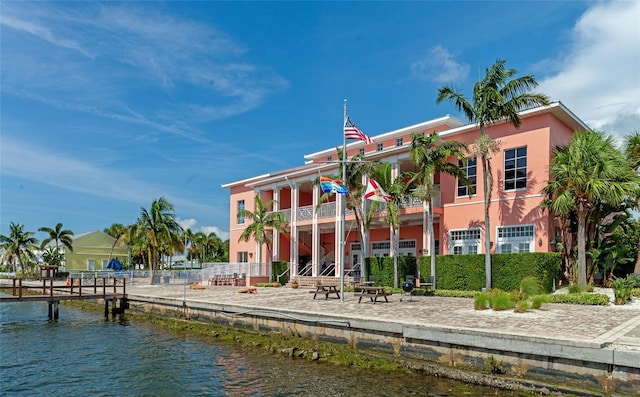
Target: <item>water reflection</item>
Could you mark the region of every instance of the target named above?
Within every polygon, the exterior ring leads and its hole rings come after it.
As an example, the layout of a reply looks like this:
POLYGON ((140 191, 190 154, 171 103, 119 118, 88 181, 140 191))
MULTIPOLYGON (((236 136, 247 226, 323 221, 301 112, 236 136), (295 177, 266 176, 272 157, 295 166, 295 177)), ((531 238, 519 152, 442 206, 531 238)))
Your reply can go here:
POLYGON ((512 394, 494 389, 468 386, 460 383, 407 372, 391 372, 340 367, 273 354, 263 350, 219 343, 214 339, 173 332, 158 326, 142 323, 122 317, 115 320, 105 321, 99 313, 87 312, 68 306, 61 307, 60 320, 47 322, 47 305, 39 303, 3 303, 0 308, 0 395, 9 397, 30 395, 79 396, 295 396, 321 395, 359 397, 381 396, 439 396, 446 397, 500 395, 512 394))

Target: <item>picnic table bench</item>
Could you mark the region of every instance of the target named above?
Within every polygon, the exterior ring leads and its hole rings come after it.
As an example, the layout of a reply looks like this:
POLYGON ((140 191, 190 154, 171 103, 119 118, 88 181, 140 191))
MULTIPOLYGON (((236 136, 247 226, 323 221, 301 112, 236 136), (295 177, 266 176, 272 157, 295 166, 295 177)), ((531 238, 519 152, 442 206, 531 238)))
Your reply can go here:
POLYGON ((324 295, 326 300, 328 299, 329 295, 334 294, 335 294, 338 299, 340 298, 340 293, 338 290, 336 285, 317 285, 315 291, 308 291, 313 294, 314 294, 313 299, 316 299, 317 295, 324 295))
POLYGON ((389 296, 393 293, 385 292, 385 287, 376 286, 367 286, 363 287, 360 287, 360 292, 356 292, 354 295, 355 297, 359 297, 358 303, 361 303, 363 297, 367 298, 367 296, 374 305, 377 302, 378 298, 384 298, 385 302, 388 302, 387 296, 389 296))

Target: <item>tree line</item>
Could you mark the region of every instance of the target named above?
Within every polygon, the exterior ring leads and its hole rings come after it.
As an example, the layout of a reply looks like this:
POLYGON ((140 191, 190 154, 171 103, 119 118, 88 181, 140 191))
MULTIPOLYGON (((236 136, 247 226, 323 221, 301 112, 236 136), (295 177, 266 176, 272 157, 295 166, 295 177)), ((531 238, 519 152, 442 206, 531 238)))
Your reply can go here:
MULTIPOLYGON (((140 264, 151 270, 159 270, 162 263, 171 264, 173 256, 186 251, 186 260, 192 263, 217 262, 228 262, 229 240, 223 241, 214 233, 194 232, 190 229, 183 229, 176 220, 174 207, 163 196, 152 202, 148 210, 143 207, 135 223, 127 226, 116 222, 102 231, 114 238, 110 253, 110 258, 114 249, 119 243, 129 245, 131 254, 131 263, 127 265, 140 264)), ((73 231, 63 228, 63 223, 58 223, 54 228, 42 227, 37 230, 46 233, 47 237, 40 241, 35 237, 35 233, 24 229, 24 225, 12 222, 9 226, 10 231, 8 235, 0 235, 0 248, 3 252, 0 262, 5 265, 8 271, 15 271, 20 268, 23 273, 33 274, 38 261, 53 265, 60 265, 64 262, 63 247, 73 252, 73 231), (37 251, 41 251, 41 258, 37 257, 37 251)))

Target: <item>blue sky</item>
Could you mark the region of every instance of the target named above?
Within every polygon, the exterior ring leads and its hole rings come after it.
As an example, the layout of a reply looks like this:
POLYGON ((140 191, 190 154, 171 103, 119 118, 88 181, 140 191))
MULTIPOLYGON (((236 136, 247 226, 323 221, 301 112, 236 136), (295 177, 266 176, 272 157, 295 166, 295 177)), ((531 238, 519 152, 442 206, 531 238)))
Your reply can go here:
POLYGON ((194 231, 216 232, 221 238, 228 238, 229 193, 221 184, 304 164, 303 155, 342 144, 343 99, 348 99, 349 117, 371 136, 448 114, 462 118, 450 104, 435 105, 437 88, 447 83, 470 95, 473 83, 498 57, 522 74, 533 73, 541 84, 538 90, 565 104, 587 124, 620 137, 640 128, 640 2, 548 1, 474 2, 28 2, 0 2, 0 156, 0 234, 8 234, 10 222, 22 224, 30 231, 59 222, 76 233, 106 228, 113 223, 131 224, 153 200, 163 195, 173 204, 180 223, 194 231))

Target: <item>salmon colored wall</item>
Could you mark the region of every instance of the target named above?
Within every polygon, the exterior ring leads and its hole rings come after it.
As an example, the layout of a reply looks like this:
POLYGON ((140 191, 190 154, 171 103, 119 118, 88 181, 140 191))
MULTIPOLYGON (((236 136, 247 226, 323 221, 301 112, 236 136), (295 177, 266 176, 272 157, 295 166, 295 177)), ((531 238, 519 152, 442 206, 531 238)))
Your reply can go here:
POLYGON ((282 209, 290 209, 291 207, 291 189, 287 187, 288 188, 283 188, 280 190, 279 199, 279 207, 282 209))
MULTIPOLYGON (((244 199, 246 209, 253 211, 255 206, 255 194, 252 188, 244 186, 231 186, 230 205, 230 230, 229 235, 230 243, 229 262, 237 262, 237 253, 245 251, 254 254, 256 246, 254 242, 238 242, 240 236, 249 223, 245 218, 245 225, 239 225, 237 221, 237 202, 244 199)), ((253 256, 249 261, 256 260, 253 256)))
POLYGON ((313 196, 312 192, 299 192, 299 206, 305 206, 312 205, 313 203, 313 196))

